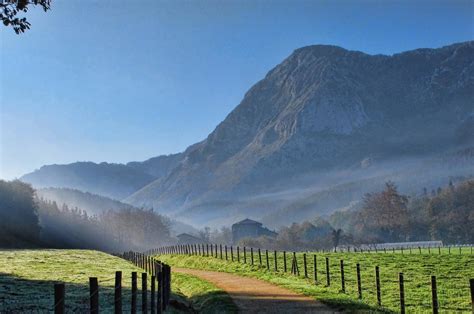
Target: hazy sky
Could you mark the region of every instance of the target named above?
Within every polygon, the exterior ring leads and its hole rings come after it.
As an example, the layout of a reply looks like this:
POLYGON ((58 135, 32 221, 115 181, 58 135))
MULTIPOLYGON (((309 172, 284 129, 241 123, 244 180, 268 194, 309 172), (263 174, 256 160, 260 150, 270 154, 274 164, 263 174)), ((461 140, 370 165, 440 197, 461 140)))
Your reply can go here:
POLYGON ((154 156, 182 151, 189 145, 205 138, 240 101, 247 89, 297 48, 313 44, 333 44, 374 54, 378 53, 389 54, 420 47, 438 47, 455 42, 472 40, 474 36, 474 1, 293 1, 224 1, 202 0, 189 1, 53 0, 52 10, 46 13, 36 7, 27 14, 33 29, 22 35, 15 35, 13 30, 1 26, 0 113, 0 178, 9 179, 20 176, 45 164, 73 162, 79 160, 122 162, 147 159, 154 156))

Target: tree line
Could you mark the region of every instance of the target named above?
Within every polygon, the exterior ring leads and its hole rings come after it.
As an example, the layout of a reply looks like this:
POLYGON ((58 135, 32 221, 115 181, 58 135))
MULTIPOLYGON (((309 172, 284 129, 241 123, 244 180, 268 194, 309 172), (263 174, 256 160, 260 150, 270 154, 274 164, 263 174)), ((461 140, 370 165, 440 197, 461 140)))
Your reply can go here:
POLYGON ((337 211, 326 217, 317 217, 311 221, 307 221, 280 228, 276 238, 263 237, 242 239, 238 245, 284 250, 295 250, 328 249, 343 245, 357 246, 363 244, 440 240, 445 244, 459 244, 474 243, 474 188, 474 180, 468 180, 455 185, 450 181, 448 186, 428 194, 425 188, 421 196, 409 196, 401 194, 393 182, 387 182, 382 191, 366 194, 360 203, 350 209, 337 211))
POLYGON ((6 248, 31 248, 38 247, 95 249, 107 251, 144 250, 171 243, 170 228, 169 220, 151 210, 132 208, 117 210, 106 210, 97 215, 90 215, 85 211, 76 207, 72 208, 65 204, 59 205, 55 202, 36 197, 34 189, 29 185, 17 180, 9 182, 0 180, 0 246, 6 248))

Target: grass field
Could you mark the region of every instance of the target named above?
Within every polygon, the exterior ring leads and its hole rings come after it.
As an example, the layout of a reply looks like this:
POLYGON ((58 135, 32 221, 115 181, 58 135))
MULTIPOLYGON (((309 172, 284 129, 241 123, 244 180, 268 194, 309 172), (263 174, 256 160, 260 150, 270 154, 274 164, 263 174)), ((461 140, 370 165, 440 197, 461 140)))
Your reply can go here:
MULTIPOLYGON (((269 255, 269 262, 270 270, 266 269, 266 255, 262 251, 262 267, 259 260, 258 254, 254 251, 254 266, 251 265, 251 254, 247 252, 247 264, 243 263, 243 253, 240 254, 240 262, 227 260, 213 257, 170 255, 159 255, 160 260, 175 266, 231 272, 246 276, 256 277, 277 284, 284 286, 294 291, 313 296, 326 303, 335 306, 341 306, 346 309, 366 309, 387 312, 399 312, 399 293, 398 274, 403 271, 405 282, 405 300, 407 312, 431 312, 431 275, 437 275, 438 293, 440 312, 465 313, 471 313, 472 309, 470 301, 469 279, 474 277, 474 255, 470 254, 470 248, 464 248, 460 255, 459 249, 453 249, 449 255, 447 251, 430 250, 414 251, 410 254, 408 250, 385 253, 317 253, 317 274, 318 280, 315 285, 314 276, 313 253, 307 253, 307 262, 308 278, 304 278, 303 254, 298 252, 297 257, 300 276, 295 276, 283 273, 283 254, 279 252, 277 258, 277 264, 278 272, 275 272, 275 262, 273 252, 269 255), (375 283, 375 266, 379 266, 380 272, 382 307, 377 306, 375 283), (362 288, 362 300, 358 300, 358 296, 356 276, 356 263, 360 263, 362 288), (344 260, 345 286, 346 293, 341 292, 341 283, 340 260, 344 260), (325 258, 329 257, 331 282, 329 288, 326 284, 325 258)), ((289 272, 292 255, 287 254, 287 266, 289 272)))
MULTIPOLYGON (((130 312, 131 288, 131 272, 135 271, 139 274, 143 271, 124 260, 101 252, 85 250, 5 250, 0 252, 0 313, 10 312, 19 313, 42 313, 49 312, 53 309, 54 283, 64 282, 66 286, 66 311, 83 313, 89 310, 89 294, 88 277, 98 277, 99 287, 100 310, 104 313, 113 312, 114 285, 115 271, 122 270, 123 312, 130 312)), ((206 313, 233 312, 235 308, 229 296, 210 284, 197 278, 181 274, 172 274, 172 298, 191 305, 193 309, 206 313)), ((137 303, 140 308, 141 302, 141 280, 139 275, 137 303)), ((190 309, 169 308, 171 313, 187 313, 190 309)))

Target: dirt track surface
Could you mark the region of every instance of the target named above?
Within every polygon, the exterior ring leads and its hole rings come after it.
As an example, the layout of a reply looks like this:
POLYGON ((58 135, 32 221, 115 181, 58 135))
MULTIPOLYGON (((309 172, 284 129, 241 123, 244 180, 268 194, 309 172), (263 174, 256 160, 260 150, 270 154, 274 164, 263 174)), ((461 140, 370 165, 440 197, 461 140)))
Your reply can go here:
POLYGON ((289 290, 258 279, 240 276, 228 273, 193 269, 177 268, 172 268, 173 272, 183 273, 195 276, 212 283, 219 288, 227 292, 241 312, 246 313, 336 313, 336 311, 317 301, 309 297, 295 293, 289 290))

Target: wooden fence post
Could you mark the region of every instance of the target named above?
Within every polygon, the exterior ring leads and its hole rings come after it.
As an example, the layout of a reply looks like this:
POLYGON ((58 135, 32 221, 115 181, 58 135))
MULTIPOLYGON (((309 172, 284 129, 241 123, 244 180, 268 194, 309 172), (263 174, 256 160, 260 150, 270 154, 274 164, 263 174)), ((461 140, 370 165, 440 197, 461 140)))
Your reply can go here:
POLYGON ((436 276, 431 276, 431 280, 432 296, 432 306, 433 314, 437 314, 439 309, 437 293, 437 289, 436 276))
MULTIPOLYGON (((157 276, 157 282, 158 280, 157 289, 157 313, 160 314, 162 313, 163 309, 163 268, 161 264, 157 263, 157 271, 158 269, 157 276)), ((212 245, 211 248, 212 250, 212 245)))
POLYGON ((356 265, 357 280, 358 294, 358 298, 361 299, 362 299, 362 293, 361 280, 360 269, 360 265, 358 262, 356 265))
POLYGON ((59 284, 54 284, 54 313, 57 314, 64 314, 65 312, 65 284, 63 283, 57 283, 59 284))
POLYGON ((285 274, 287 271, 287 264, 286 255, 286 251, 283 251, 283 256, 284 270, 285 274))
POLYGON ((156 305, 155 296, 155 287, 156 277, 157 276, 153 275, 151 277, 150 295, 151 300, 149 301, 151 302, 150 306, 150 310, 151 314, 155 314, 155 303, 156 305))
POLYGON ((298 276, 300 275, 298 263, 296 256, 296 252, 293 252, 292 270, 292 274, 293 273, 298 276))
POLYGON ((218 258, 218 251, 217 244, 215 244, 215 258, 218 258))
POLYGON ((91 277, 89 278, 90 296, 90 313, 93 314, 98 314, 99 312, 99 298, 98 281, 97 277, 91 277))
POLYGON ((132 283, 131 300, 131 313, 134 314, 137 312, 136 304, 137 302, 137 272, 132 272, 132 280, 131 278, 132 283))
POLYGON ((474 314, 474 279, 470 279, 470 290, 471 298, 472 310, 474 314))
POLYGON ((222 248, 222 244, 219 245, 220 251, 220 258, 222 261, 223 257, 222 248))
POLYGON ((274 250, 274 269, 276 273, 278 271, 277 256, 277 252, 278 251, 274 250))
POLYGON ((378 306, 381 306, 381 294, 380 279, 379 270, 379 266, 375 266, 376 283, 376 287, 377 301, 378 306))
POLYGON ((233 250, 233 246, 231 245, 230 249, 231 255, 231 260, 233 263, 234 259, 233 250))
POLYGON ((315 253, 313 256, 313 263, 314 277, 314 281, 316 285, 317 283, 317 257, 315 253))
POLYGON ((246 248, 244 245, 243 250, 244 259, 244 263, 245 265, 247 261, 246 254, 246 248))
POLYGON ((145 272, 146 273, 142 273, 142 308, 142 313, 147 313, 147 273, 145 272))
POLYGON ((237 259, 239 263, 240 261, 240 253, 239 246, 237 246, 237 259))
POLYGON ((116 271, 115 276, 115 284, 114 299, 114 303, 115 313, 117 314, 121 314, 122 312, 122 272, 120 271, 116 271))
POLYGON ((259 247, 258 251, 259 261, 260 266, 262 266, 262 259, 261 254, 261 250, 259 247))
POLYGON ((227 262, 228 258, 228 249, 226 244, 225 246, 225 259, 227 262))
POLYGON ((405 304, 404 287, 404 282, 403 273, 399 273, 399 281, 400 299, 400 312, 401 314, 405 314, 405 304))
POLYGON ((344 261, 342 260, 340 260, 340 265, 341 281, 341 289, 344 294, 345 292, 345 285, 344 268, 344 261))
POLYGON ((330 258, 326 257, 326 272, 327 286, 330 286, 330 272, 329 263, 329 259, 330 258))
POLYGON ((254 265, 254 261, 253 248, 252 247, 250 248, 251 252, 251 265, 253 266, 254 265))

